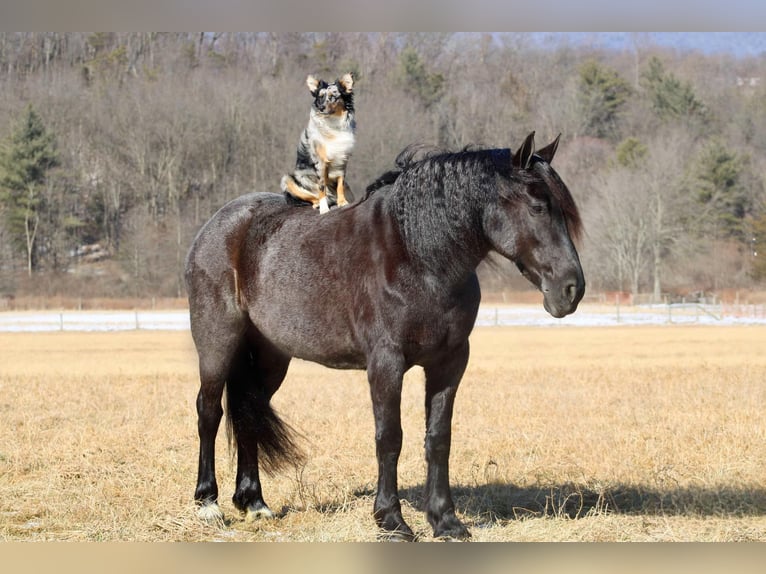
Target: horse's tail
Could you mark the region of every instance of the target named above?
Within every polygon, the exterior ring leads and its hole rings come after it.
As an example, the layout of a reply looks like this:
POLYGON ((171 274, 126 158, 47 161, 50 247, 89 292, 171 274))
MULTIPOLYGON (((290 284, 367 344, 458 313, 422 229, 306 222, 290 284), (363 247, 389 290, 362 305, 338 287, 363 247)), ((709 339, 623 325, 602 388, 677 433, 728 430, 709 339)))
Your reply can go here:
POLYGON ((267 393, 265 386, 257 378, 257 367, 253 365, 249 349, 243 349, 238 353, 233 362, 226 385, 226 412, 227 434, 232 454, 236 452, 238 443, 253 448, 257 446, 257 455, 260 466, 265 472, 272 474, 289 466, 299 467, 305 460, 305 455, 296 442, 297 432, 276 413, 270 403, 271 394, 267 393))

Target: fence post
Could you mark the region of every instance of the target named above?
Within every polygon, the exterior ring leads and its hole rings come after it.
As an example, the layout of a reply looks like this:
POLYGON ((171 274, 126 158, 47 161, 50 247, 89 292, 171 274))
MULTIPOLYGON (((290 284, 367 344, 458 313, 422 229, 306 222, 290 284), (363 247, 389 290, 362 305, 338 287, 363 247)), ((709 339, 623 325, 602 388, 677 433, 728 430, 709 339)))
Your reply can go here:
POLYGON ((63 316, 63 312, 60 312, 59 315, 60 322, 59 323, 60 327, 60 331, 64 331, 64 325, 63 316))
POLYGON ((138 315, 138 310, 136 310, 135 313, 135 326, 136 330, 140 330, 140 327, 138 315))
POLYGON ((616 309, 616 319, 617 323, 620 323, 620 296, 619 292, 615 295, 616 309))

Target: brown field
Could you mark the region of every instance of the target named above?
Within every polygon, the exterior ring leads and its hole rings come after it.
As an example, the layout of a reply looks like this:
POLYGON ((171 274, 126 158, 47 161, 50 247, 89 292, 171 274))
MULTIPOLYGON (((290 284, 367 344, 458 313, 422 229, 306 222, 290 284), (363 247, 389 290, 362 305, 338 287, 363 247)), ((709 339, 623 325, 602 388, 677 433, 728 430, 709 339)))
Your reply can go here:
MULTIPOLYGON (((766 327, 664 327, 600 328, 485 328, 474 331, 471 360, 458 396, 453 429, 451 476, 457 509, 477 541, 766 541, 766 327)), ((279 412, 301 432, 308 459, 305 467, 263 480, 266 499, 279 519, 246 524, 230 504, 234 473, 223 430, 219 433, 218 476, 226 524, 202 524, 196 519, 191 499, 196 475, 196 361, 188 332, 129 332, 107 333, 0 334, 0 540, 165 541, 373 541, 377 534, 371 514, 375 482, 373 424, 365 374, 353 371, 334 371, 296 360, 274 402, 279 412)), ((407 375, 403 399, 404 445, 399 470, 404 516, 425 541, 431 531, 419 509, 424 483, 422 374, 416 368, 407 375)))

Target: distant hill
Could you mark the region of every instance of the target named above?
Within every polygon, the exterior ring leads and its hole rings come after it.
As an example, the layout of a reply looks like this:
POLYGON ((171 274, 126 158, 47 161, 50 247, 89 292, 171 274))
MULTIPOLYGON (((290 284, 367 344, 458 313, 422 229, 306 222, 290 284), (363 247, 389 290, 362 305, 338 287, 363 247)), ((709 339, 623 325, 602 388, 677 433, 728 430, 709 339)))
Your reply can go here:
POLYGON ((599 48, 619 50, 632 50, 636 41, 640 46, 653 45, 674 48, 680 51, 698 51, 706 54, 725 53, 738 57, 748 57, 766 54, 766 33, 762 32, 646 32, 638 33, 616 32, 572 32, 544 33, 530 33, 533 40, 542 45, 555 46, 566 44, 577 46, 591 46, 599 48))

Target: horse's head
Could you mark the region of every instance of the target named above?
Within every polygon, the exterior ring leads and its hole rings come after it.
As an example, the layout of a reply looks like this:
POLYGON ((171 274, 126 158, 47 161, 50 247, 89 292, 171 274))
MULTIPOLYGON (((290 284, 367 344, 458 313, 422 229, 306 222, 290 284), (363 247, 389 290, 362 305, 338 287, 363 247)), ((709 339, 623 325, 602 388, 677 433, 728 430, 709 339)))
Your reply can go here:
POLYGON ((497 202, 486 210, 484 218, 485 231, 493 249, 513 261, 525 277, 544 293, 544 308, 553 316, 559 318, 575 311, 584 293, 585 283, 580 261, 572 239, 580 234, 581 222, 575 203, 567 188, 550 164, 557 148, 559 137, 544 148, 534 152, 534 132, 529 135, 516 153, 512 155, 510 165, 499 170, 497 202))

